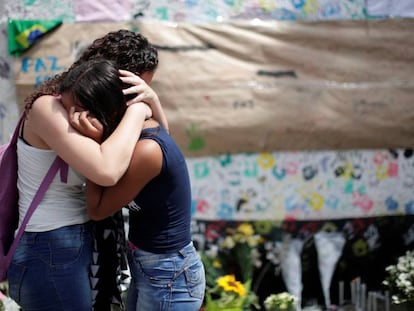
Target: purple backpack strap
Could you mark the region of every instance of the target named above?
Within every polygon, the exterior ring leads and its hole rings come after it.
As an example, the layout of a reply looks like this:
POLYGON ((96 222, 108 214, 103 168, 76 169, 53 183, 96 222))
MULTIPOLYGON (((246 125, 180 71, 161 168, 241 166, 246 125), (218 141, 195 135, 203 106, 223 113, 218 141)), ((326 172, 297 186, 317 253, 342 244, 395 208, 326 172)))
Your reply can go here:
POLYGON ((24 232, 28 222, 47 190, 54 178, 58 171, 61 170, 61 178, 62 182, 66 182, 67 177, 68 167, 67 163, 62 160, 59 156, 57 156, 48 171, 38 189, 29 207, 21 225, 20 226, 6 257, 8 264, 11 262, 13 255, 22 236, 24 232))
POLYGON ((22 125, 23 121, 25 118, 25 113, 24 111, 21 115, 19 120, 14 131, 13 135, 11 139, 10 144, 16 144, 20 129, 21 125, 22 125))

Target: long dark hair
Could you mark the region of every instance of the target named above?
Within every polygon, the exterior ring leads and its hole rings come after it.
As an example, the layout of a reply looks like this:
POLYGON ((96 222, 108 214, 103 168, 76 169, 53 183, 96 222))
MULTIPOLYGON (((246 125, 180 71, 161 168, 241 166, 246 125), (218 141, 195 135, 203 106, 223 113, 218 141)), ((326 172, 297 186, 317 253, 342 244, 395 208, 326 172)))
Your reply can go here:
POLYGON ((122 118, 126 110, 126 99, 122 91, 123 87, 123 83, 119 77, 118 67, 115 62, 103 59, 94 59, 83 62, 76 66, 74 66, 66 73, 59 86, 59 93, 70 95, 74 102, 78 105, 88 111, 101 122, 104 128, 103 139, 107 138, 114 130, 122 118))

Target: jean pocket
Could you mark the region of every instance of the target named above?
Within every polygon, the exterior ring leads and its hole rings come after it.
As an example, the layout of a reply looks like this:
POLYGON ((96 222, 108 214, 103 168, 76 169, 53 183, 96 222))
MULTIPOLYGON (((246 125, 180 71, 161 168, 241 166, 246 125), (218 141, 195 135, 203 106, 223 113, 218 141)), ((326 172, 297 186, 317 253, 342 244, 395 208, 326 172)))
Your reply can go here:
POLYGON ((82 239, 76 238, 78 239, 58 239, 53 241, 50 245, 50 264, 55 267, 62 267, 66 266, 71 265, 78 262, 78 261, 82 255, 87 243, 90 243, 90 239, 82 239))
POLYGON ((7 277, 9 285, 9 294, 11 298, 17 302, 21 301, 20 300, 20 290, 22 282, 26 269, 26 267, 22 265, 16 264, 12 262, 9 268, 7 273, 7 277))
POLYGON ((187 282, 188 289, 191 296, 193 297, 202 299, 204 297, 205 289, 205 274, 204 267, 201 261, 197 261, 197 262, 185 269, 185 275, 187 282))
POLYGON ((143 276, 150 282, 153 284, 162 285, 166 285, 171 283, 174 277, 176 271, 174 261, 168 258, 158 259, 160 260, 144 260, 142 261, 138 260, 138 263, 143 276))

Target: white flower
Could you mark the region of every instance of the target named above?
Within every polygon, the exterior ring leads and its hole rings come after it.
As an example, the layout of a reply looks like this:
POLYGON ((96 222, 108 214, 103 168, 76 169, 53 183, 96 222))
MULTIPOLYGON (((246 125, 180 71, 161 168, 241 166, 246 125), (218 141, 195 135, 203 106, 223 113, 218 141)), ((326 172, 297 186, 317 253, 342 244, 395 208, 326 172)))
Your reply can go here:
POLYGON ((209 258, 215 258, 217 257, 219 248, 218 245, 214 245, 214 244, 210 246, 208 250, 205 251, 206 256, 209 258))
POLYGON ((407 251, 405 255, 398 258, 397 264, 386 267, 386 272, 389 274, 383 282, 390 290, 392 294, 392 301, 396 304, 407 302, 414 302, 414 260, 414 251, 407 251))
POLYGON ((227 238, 226 236, 223 242, 222 241, 221 247, 229 249, 235 248, 234 247, 236 244, 234 240, 231 236, 227 236, 227 238))

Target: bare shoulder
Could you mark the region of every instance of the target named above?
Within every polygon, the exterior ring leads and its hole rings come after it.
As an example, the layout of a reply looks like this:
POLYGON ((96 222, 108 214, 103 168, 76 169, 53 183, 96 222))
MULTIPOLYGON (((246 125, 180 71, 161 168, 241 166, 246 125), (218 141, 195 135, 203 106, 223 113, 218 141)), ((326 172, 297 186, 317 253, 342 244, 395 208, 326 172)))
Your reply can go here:
POLYGON ((162 152, 161 148, 157 142, 155 140, 151 139, 142 139, 137 143, 135 151, 138 155, 144 159, 148 159, 156 157, 161 157, 162 159, 162 152))
POLYGON ((132 162, 133 160, 134 164, 140 167, 145 167, 146 169, 150 169, 160 171, 162 166, 163 157, 161 148, 157 142, 151 139, 142 139, 137 143, 133 157, 132 162))
POLYGON ((32 146, 43 149, 50 149, 51 136, 54 139, 60 139, 60 133, 64 131, 64 127, 60 132, 59 129, 62 123, 59 117, 63 113, 56 113, 59 109, 59 101, 53 96, 43 95, 36 99, 28 112, 24 128, 24 138, 32 146))
POLYGON ((42 95, 34 101, 31 109, 38 111, 47 110, 54 106, 62 106, 59 100, 55 96, 49 95, 42 95))
POLYGON ((43 95, 38 98, 34 101, 32 106, 28 113, 28 119, 34 121, 44 122, 46 118, 48 120, 52 118, 58 114, 55 113, 61 114, 63 106, 61 105, 59 100, 56 97, 48 95, 43 95))
POLYGON ((35 134, 44 141, 47 145, 53 144, 53 140, 57 140, 67 136, 69 124, 67 112, 59 100, 55 96, 43 95, 35 100, 28 114, 27 122, 25 126, 27 129, 28 134, 31 133, 35 134))

